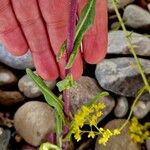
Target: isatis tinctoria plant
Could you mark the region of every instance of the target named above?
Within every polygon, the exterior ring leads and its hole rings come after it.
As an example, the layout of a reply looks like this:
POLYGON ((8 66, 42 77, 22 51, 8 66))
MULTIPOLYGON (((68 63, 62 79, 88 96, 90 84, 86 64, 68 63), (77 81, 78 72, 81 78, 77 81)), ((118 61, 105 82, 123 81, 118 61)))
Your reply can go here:
POLYGON ((134 57, 138 67, 140 73, 144 83, 144 87, 140 88, 132 105, 129 115, 127 119, 122 126, 117 128, 113 130, 105 129, 98 127, 98 123, 101 116, 103 115, 102 110, 105 109, 105 105, 102 103, 97 103, 97 99, 98 100, 109 94, 106 92, 102 92, 96 95, 93 99, 89 101, 89 103, 85 105, 73 116, 70 115, 70 107, 69 94, 68 92, 69 88, 75 86, 75 82, 72 77, 70 69, 71 69, 79 50, 84 35, 93 23, 95 14, 96 0, 87 0, 87 2, 81 13, 81 15, 78 20, 78 23, 76 16, 77 6, 78 0, 70 0, 70 12, 69 19, 68 34, 67 39, 63 42, 61 47, 56 58, 58 62, 62 56, 66 53, 66 71, 65 69, 66 74, 66 78, 63 80, 58 82, 57 85, 60 92, 63 92, 63 100, 52 93, 48 88, 40 77, 34 73, 29 69, 26 70, 27 73, 39 88, 43 94, 47 102, 54 110, 56 128, 55 126, 56 136, 56 143, 44 143, 40 146, 40 150, 50 150, 52 149, 57 150, 61 150, 65 142, 71 140, 71 136, 74 135, 74 137, 77 141, 81 140, 84 133, 88 135, 88 138, 95 138, 95 136, 100 135, 99 144, 106 145, 109 139, 113 136, 118 136, 130 120, 132 116, 133 109, 137 102, 144 92, 150 92, 150 86, 148 81, 146 77, 140 61, 137 56, 135 52, 134 47, 131 42, 131 36, 132 36, 131 32, 127 32, 126 28, 117 7, 117 0, 112 0, 113 5, 117 16, 119 21, 119 27, 122 27, 128 43, 130 50, 134 57), (90 130, 83 130, 82 128, 85 124, 89 126, 90 130), (64 137, 63 130, 67 128, 68 133, 64 137), (77 25, 76 24, 77 21, 77 25))
MULTIPOLYGON (((60 99, 50 91, 49 92, 48 88, 43 81, 39 76, 35 74, 29 69, 26 70, 27 73, 32 79, 39 88, 40 90, 43 94, 45 98, 45 99, 50 106, 54 108, 55 115, 56 133, 56 143, 50 143, 42 144, 40 148, 43 149, 45 148, 43 147, 47 147, 47 149, 53 148, 54 149, 62 149, 63 137, 62 132, 63 134, 63 126, 64 128, 66 122, 64 121, 68 120, 70 121, 70 126, 72 127, 68 127, 69 132, 68 133, 66 137, 69 135, 73 134, 72 126, 72 122, 74 122, 74 117, 71 121, 70 116, 70 106, 68 89, 73 86, 74 86, 75 82, 72 77, 71 72, 70 70, 74 62, 81 44, 83 37, 85 33, 90 27, 93 23, 95 14, 96 0, 87 0, 87 2, 82 11, 76 26, 77 17, 76 19, 77 3, 79 2, 76 0, 71 0, 70 3, 70 12, 69 19, 68 34, 67 38, 62 45, 59 52, 58 53, 57 58, 58 62, 59 60, 63 55, 65 51, 66 55, 66 71, 65 69, 66 74, 66 78, 63 80, 57 83, 58 88, 60 92, 63 91, 63 101, 60 99)), ((107 92, 103 92, 99 94, 96 97, 90 101, 89 105, 92 105, 96 100, 101 98, 109 94, 107 92)))

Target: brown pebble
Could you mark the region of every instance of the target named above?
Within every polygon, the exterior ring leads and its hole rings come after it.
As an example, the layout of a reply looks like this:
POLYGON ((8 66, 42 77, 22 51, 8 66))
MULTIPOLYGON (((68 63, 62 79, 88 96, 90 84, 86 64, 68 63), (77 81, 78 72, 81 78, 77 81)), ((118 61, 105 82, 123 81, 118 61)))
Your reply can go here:
POLYGON ((16 91, 4 91, 0 90, 0 105, 8 106, 18 103, 18 102, 22 102, 24 99, 24 97, 20 92, 16 91))

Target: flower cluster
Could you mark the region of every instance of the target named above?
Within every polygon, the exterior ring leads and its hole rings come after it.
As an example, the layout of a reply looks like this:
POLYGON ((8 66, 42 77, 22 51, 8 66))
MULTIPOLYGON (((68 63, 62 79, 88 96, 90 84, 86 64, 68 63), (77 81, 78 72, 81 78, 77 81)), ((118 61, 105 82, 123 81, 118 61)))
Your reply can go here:
POLYGON ((103 103, 99 103, 97 104, 93 104, 90 106, 86 106, 84 105, 81 109, 75 116, 74 120, 72 133, 74 133, 74 136, 77 141, 80 141, 83 133, 88 133, 88 138, 93 138, 97 135, 99 135, 102 137, 99 140, 99 144, 107 145, 106 144, 111 136, 118 135, 120 134, 120 130, 119 129, 115 129, 112 131, 108 129, 98 128, 97 124, 99 120, 103 113, 102 114, 102 110, 106 107, 105 106, 103 103), (82 128, 85 124, 90 126, 91 130, 90 131, 86 131, 82 130, 82 128), (94 126, 95 130, 93 132, 93 128, 94 126))
MULTIPOLYGON (((87 106, 83 105, 80 111, 78 111, 74 118, 74 121, 72 133, 74 133, 74 136, 77 141, 81 140, 81 135, 86 131, 81 130, 84 125, 86 124, 90 126, 92 129, 92 126, 97 126, 97 124, 99 119, 102 115, 103 114, 101 110, 105 108, 105 105, 103 103, 99 103, 97 104, 92 104, 91 106, 87 106)), ((90 132, 89 130, 89 134, 88 137, 90 137, 94 138, 95 136, 95 132, 91 130, 90 132)))
POLYGON ((110 138, 113 136, 119 135, 120 134, 120 130, 119 129, 115 129, 112 131, 108 129, 104 130, 103 128, 100 128, 102 136, 99 140, 99 142, 98 140, 99 144, 103 144, 105 146, 110 138))
POLYGON ((150 138, 150 133, 149 128, 150 130, 150 124, 149 122, 144 124, 145 125, 140 124, 137 118, 135 117, 134 116, 131 120, 130 127, 129 127, 131 139, 135 142, 138 143, 144 143, 144 141, 148 138, 150 138))

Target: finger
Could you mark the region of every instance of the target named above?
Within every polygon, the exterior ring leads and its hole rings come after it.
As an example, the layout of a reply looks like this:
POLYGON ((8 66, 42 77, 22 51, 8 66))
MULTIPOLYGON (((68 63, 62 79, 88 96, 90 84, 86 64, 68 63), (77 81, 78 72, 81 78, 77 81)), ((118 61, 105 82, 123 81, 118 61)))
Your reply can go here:
POLYGON ((81 76, 83 73, 83 63, 81 55, 81 53, 79 52, 76 59, 75 60, 75 61, 72 67, 71 72, 72 73, 75 80, 78 80, 81 76))
POLYGON ((38 5, 36 0, 32 0, 28 1, 24 0, 12 0, 13 5, 15 13, 21 25, 23 31, 25 35, 32 53, 34 61, 37 71, 44 79, 48 80, 52 79, 56 79, 58 76, 58 72, 54 57, 51 51, 51 48, 48 39, 47 34, 38 9, 38 5))
MULTIPOLYGON (((82 60, 81 53, 78 53, 78 54, 73 65, 71 69, 71 73, 73 76, 74 80, 78 80, 82 74, 83 72, 83 64, 82 60)), ((65 59, 67 58, 63 57, 59 63, 59 67, 61 68, 61 72, 60 76, 61 78, 65 78, 65 69, 64 68, 66 67, 64 67, 66 64, 66 60, 65 59)))
MULTIPOLYGON (((97 63, 103 59, 105 57, 107 49, 107 38, 108 28, 107 23, 108 25, 107 16, 107 0, 97 0, 96 3, 96 7, 94 23, 92 26, 85 35, 84 37, 83 44, 84 53, 84 57, 87 63, 93 64, 97 63)), ((86 0, 80 0, 79 7, 79 14, 81 14, 81 11, 84 6, 85 6, 86 2, 86 0)))
POLYGON ((9 1, 10 0, 0 0, 0 38, 1 40, 12 54, 17 55, 22 55, 27 52, 28 48, 28 46, 21 30, 18 25, 17 20, 16 22, 15 16, 12 10, 11 5, 9 1))
MULTIPOLYGON (((68 21, 69 13, 69 8, 70 0, 38 0, 39 2, 39 4, 42 14, 47 25, 47 29, 49 33, 50 42, 55 54, 57 54, 60 47, 62 43, 66 40, 67 36, 68 21)), ((82 73, 83 67, 82 63, 81 54, 79 54, 77 58, 73 67, 72 68, 72 72, 75 79, 79 77, 82 73)), ((60 74, 62 78, 65 76, 65 67, 66 63, 65 58, 64 56, 59 62, 59 66, 60 74)))

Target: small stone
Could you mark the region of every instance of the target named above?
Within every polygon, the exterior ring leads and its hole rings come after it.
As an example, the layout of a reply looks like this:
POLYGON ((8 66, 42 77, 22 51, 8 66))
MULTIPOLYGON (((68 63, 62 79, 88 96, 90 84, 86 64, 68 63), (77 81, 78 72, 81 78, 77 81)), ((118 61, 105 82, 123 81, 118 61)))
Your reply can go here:
MULTIPOLYGON (((78 110, 80 110, 83 105, 87 103, 99 93, 103 91, 98 85, 95 79, 86 76, 82 76, 77 82, 75 86, 69 90, 69 94, 71 103, 71 110, 73 114, 76 114, 78 110)), ((103 115, 101 119, 102 119, 108 115, 111 112, 115 105, 115 101, 114 100, 110 95, 99 100, 98 102, 100 102, 104 103, 106 107, 103 111, 103 115)))
POLYGON ((129 108, 128 103, 128 101, 126 97, 121 97, 117 99, 117 104, 114 110, 114 113, 116 117, 121 118, 123 117, 127 114, 128 110, 128 106, 129 108))
MULTIPOLYGON (((126 38, 123 31, 119 30, 121 31, 113 31, 109 32, 108 37, 108 54, 125 54, 123 55, 129 54, 133 54, 130 51, 129 46, 128 48, 128 43, 126 42, 126 38)), ((150 39, 147 37, 141 34, 136 33, 132 32, 131 33, 131 42, 135 49, 137 55, 142 56, 150 56, 150 39)))
POLYGON ((28 68, 34 68, 33 60, 32 59, 31 53, 29 50, 25 55, 21 56, 14 56, 8 52, 8 51, 1 42, 0 44, 0 62, 5 64, 6 65, 16 69, 20 69, 22 70, 28 68))
POLYGON ((148 139, 147 138, 146 143, 147 150, 150 150, 150 139, 148 139))
POLYGON ((136 29, 139 28, 144 29, 148 29, 149 31, 150 27, 150 13, 144 9, 136 5, 130 5, 126 7, 124 11, 123 18, 127 26, 129 26, 136 29))
POLYGON ((47 104, 43 102, 33 101, 26 103, 18 109, 16 113, 15 112, 14 123, 15 127, 18 133, 23 137, 25 141, 33 146, 39 146, 41 143, 50 132, 54 132, 55 130, 55 125, 53 112, 51 107, 47 104))
POLYGON ((138 101, 138 102, 134 108, 133 114, 139 119, 141 119, 145 117, 150 111, 150 101, 138 101))
POLYGON ((0 126, 4 126, 10 128, 12 128, 14 123, 12 119, 10 119, 10 114, 8 113, 4 113, 0 112, 0 126))
MULTIPOLYGON (((35 98, 42 95, 42 94, 39 89, 32 80, 33 79, 31 79, 26 75, 25 75, 19 80, 18 85, 20 91, 23 92, 24 95, 29 98, 35 98)), ((46 85, 48 86, 50 90, 54 89, 56 82, 57 81, 45 81, 46 85)))
MULTIPOLYGON (((129 134, 129 123, 121 132, 121 134, 116 136, 111 137, 107 143, 106 146, 100 145, 98 142, 98 140, 102 137, 98 137, 96 142, 95 149, 96 150, 141 150, 140 146, 132 141, 129 134)), ((107 126, 106 124, 105 129, 109 129, 112 130, 116 128, 118 128, 123 124, 125 120, 115 119, 117 120, 113 120, 107 123, 107 126)))
POLYGON ((24 98, 20 92, 16 91, 4 91, 0 90, 0 105, 3 105, 8 106, 16 104, 16 103, 24 101, 24 98))
MULTIPOLYGON (((133 2, 135 0, 117 0, 117 7, 120 8, 118 9, 123 8, 127 5, 133 2)), ((115 11, 114 8, 112 1, 113 0, 108 0, 108 11, 110 12, 114 12, 115 11)))
POLYGON ((2 128, 0 128, 0 150, 9 150, 9 144, 11 136, 11 134, 10 130, 5 130, 2 128))
POLYGON ((1 66, 0 67, 0 86, 9 84, 13 84, 17 82, 17 77, 13 74, 14 73, 9 70, 1 66))
POLYGON ((150 2, 147 6, 147 7, 150 12, 150 2))
POLYGON ((22 150, 35 150, 37 149, 31 146, 26 144, 27 145, 23 145, 21 149, 22 150))
MULTIPOLYGON (((107 90, 117 94, 120 95, 127 97, 135 97, 139 89, 144 86, 144 84, 139 71, 136 63, 134 59, 135 58, 131 58, 123 57, 122 58, 118 58, 106 59, 101 62, 98 64, 97 65, 95 74, 98 81, 101 87, 107 90)), ((150 60, 146 59, 138 59, 140 60, 146 75, 147 75, 148 80, 150 80, 150 60)))

